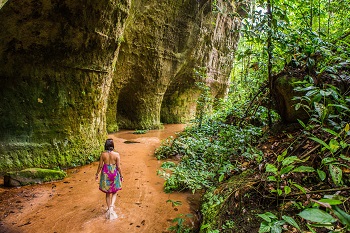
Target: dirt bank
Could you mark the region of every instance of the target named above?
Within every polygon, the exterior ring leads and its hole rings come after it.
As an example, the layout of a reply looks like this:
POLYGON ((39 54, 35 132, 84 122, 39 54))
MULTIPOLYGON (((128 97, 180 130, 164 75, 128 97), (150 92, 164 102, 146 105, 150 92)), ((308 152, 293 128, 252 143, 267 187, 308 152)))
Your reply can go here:
MULTIPOLYGON (((193 213, 197 207, 189 203, 196 203, 196 197, 190 193, 179 193, 167 194, 163 192, 163 179, 157 176, 156 172, 162 162, 156 160, 153 156, 154 149, 160 145, 161 140, 182 130, 185 125, 166 125, 164 130, 153 130, 145 134, 132 134, 133 131, 122 131, 109 136, 115 140, 116 150, 120 153, 124 177, 123 190, 119 192, 116 204, 116 211, 119 218, 113 221, 104 219, 106 207, 104 193, 98 190, 98 183, 93 179, 97 169, 97 163, 68 170, 68 177, 61 181, 39 185, 16 188, 5 188, 1 184, 0 191, 0 232, 13 233, 22 232, 31 233, 50 232, 55 233, 82 232, 86 233, 91 232, 167 232, 168 226, 175 225, 170 221, 182 214, 193 213), (182 205, 174 206, 166 200, 180 201, 182 205), (129 141, 136 143, 124 143, 129 141)), ((196 222, 195 217, 192 221, 196 222)))

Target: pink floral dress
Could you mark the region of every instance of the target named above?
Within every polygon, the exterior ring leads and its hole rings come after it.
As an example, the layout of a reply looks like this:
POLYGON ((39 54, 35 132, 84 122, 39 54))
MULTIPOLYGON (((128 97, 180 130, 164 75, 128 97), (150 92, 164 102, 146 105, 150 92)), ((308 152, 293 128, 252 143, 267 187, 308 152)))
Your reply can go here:
POLYGON ((120 190, 122 189, 122 185, 119 172, 117 166, 114 164, 104 164, 101 171, 99 187, 100 190, 105 193, 115 193, 120 190))

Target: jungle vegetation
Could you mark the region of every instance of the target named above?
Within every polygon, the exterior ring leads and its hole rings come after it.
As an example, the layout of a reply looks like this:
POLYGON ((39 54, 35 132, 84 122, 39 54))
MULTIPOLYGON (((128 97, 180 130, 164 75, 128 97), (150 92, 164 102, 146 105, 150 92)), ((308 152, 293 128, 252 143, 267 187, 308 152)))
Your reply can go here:
MULTIPOLYGON (((166 139, 156 151, 156 158, 165 160, 158 173, 165 178, 165 192, 188 190, 203 193, 200 213, 201 221, 200 229, 193 229, 185 224, 184 217, 177 218, 170 230, 176 232, 314 232, 350 232, 350 205, 349 201, 350 169, 350 84, 350 0, 289 0, 255 0, 247 11, 247 17, 243 19, 240 43, 236 54, 229 95, 227 99, 215 100, 210 96, 210 88, 205 85, 205 75, 197 71, 198 86, 203 92, 198 101, 196 118, 179 136, 166 139), (281 75, 291 77, 290 85, 294 88, 293 107, 296 111, 302 110, 307 114, 306 118, 288 122, 281 115, 276 105, 275 82, 281 75)), ((218 14, 230 13, 217 7, 213 0, 213 10, 218 14)))

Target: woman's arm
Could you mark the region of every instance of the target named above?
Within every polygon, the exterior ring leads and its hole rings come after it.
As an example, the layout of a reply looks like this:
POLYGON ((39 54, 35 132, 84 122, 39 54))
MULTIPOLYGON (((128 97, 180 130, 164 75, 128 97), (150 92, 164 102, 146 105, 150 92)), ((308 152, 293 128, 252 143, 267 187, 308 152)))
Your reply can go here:
POLYGON ((103 162, 102 154, 101 153, 99 163, 96 174, 95 175, 96 181, 98 181, 98 176, 102 168, 103 162))
POLYGON ((118 170, 122 181, 123 177, 120 163, 120 156, 118 152, 117 154, 116 161, 116 165, 118 169, 118 170))

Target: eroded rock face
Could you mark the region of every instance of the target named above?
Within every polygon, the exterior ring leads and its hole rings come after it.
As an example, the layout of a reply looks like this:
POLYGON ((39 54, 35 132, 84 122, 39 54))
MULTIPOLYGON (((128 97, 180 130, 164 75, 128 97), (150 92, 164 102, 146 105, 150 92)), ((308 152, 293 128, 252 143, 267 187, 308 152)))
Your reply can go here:
POLYGON ((105 115, 110 84, 112 80, 113 65, 116 60, 118 45, 118 39, 123 30, 129 7, 129 1, 101 0, 96 1, 70 0, 8 0, 0 10, 0 107, 0 138, 2 142, 0 148, 0 170, 16 167, 41 166, 48 166, 55 164, 66 166, 76 165, 94 160, 101 148, 102 142, 106 135, 106 128, 105 115))
POLYGON ((119 128, 141 129, 156 128, 161 123, 183 123, 194 117, 196 110, 196 101, 200 92, 195 85, 195 81, 201 81, 194 76, 194 69, 206 68, 204 73, 207 77, 204 82, 210 83, 213 97, 224 97, 227 91, 229 76, 232 66, 234 51, 238 41, 238 33, 234 30, 240 27, 240 20, 232 14, 242 7, 242 5, 233 6, 229 1, 217 1, 219 11, 212 5, 212 1, 194 0, 177 1, 177 0, 143 2, 138 0, 133 2, 121 45, 113 85, 114 95, 110 95, 108 119, 109 131, 119 128))
POLYGON ((76 165, 92 161, 97 157, 106 137, 106 124, 110 132, 118 130, 118 128, 145 129, 157 128, 161 123, 183 123, 192 118, 196 111, 196 101, 200 93, 194 82, 201 81, 210 83, 212 95, 216 97, 225 97, 228 85, 228 80, 235 48, 238 41, 239 18, 234 16, 234 12, 240 13, 243 1, 234 5, 229 1, 218 0, 216 9, 209 0, 151 0, 146 2, 139 0, 37 0, 9 0, 0 2, 0 42, 0 112, 0 170, 33 166, 48 167, 53 165, 66 166, 76 165), (195 69, 204 71, 205 79, 200 79, 193 74, 195 69))

